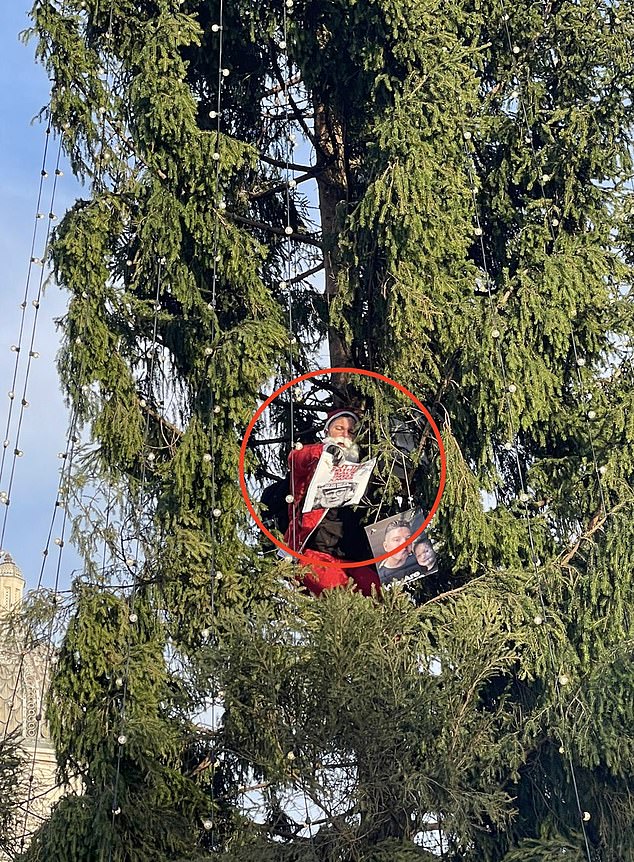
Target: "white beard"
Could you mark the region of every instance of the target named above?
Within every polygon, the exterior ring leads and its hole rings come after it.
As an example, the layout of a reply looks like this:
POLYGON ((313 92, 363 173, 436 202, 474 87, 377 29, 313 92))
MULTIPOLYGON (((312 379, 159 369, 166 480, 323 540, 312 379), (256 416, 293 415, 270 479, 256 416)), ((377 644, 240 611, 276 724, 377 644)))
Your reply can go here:
POLYGON ((335 437, 327 436, 324 441, 325 444, 335 444, 341 447, 344 452, 345 460, 355 463, 359 463, 359 449, 355 442, 349 438, 343 437, 335 437))

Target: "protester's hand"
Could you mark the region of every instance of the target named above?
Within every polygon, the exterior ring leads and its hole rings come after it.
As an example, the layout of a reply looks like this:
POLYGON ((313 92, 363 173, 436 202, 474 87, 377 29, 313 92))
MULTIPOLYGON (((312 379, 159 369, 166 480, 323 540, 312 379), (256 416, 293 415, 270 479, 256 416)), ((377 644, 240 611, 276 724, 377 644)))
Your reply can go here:
POLYGON ((330 443, 326 444, 324 448, 327 453, 331 455, 334 464, 337 465, 341 463, 345 459, 345 455, 343 449, 335 443, 330 443))

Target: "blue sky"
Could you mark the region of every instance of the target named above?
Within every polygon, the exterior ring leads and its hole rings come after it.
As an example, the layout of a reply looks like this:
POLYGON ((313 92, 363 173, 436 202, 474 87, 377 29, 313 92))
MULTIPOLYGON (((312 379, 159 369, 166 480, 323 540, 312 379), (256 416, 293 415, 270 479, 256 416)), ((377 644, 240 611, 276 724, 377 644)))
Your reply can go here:
MULTIPOLYGON (((34 255, 38 258, 43 253, 48 219, 35 220, 38 190, 46 136, 44 123, 32 120, 47 102, 49 85, 45 70, 34 62, 35 43, 24 46, 17 35, 28 25, 28 6, 22 6, 21 0, 6 0, 0 6, 0 197, 0 415, 0 438, 4 440, 9 402, 7 394, 11 387, 16 355, 10 348, 18 339, 21 316, 20 304, 25 295, 34 228, 37 223, 34 255)), ((27 392, 29 407, 25 408, 18 446, 25 454, 17 460, 2 547, 10 552, 20 567, 30 588, 37 583, 52 517, 61 461, 57 456, 65 447, 67 412, 60 393, 54 362, 59 343, 53 320, 64 313, 65 294, 53 284, 46 291, 39 310, 34 348, 41 357, 32 361, 27 392)), ((37 294, 41 270, 34 266, 29 282, 27 310, 14 407, 9 449, 0 483, 0 490, 6 491, 16 438, 15 427, 24 385, 24 373, 34 316, 31 301, 37 294)), ((58 178, 54 210, 59 218, 80 190, 63 164, 64 176, 58 178)), ((61 516, 58 512, 42 580, 46 586, 53 586, 57 567, 59 550, 52 540, 61 534, 61 516)), ((49 178, 44 181, 41 211, 49 213, 57 143, 51 140, 48 162, 49 178)), ((61 581, 67 587, 71 569, 78 564, 73 548, 66 545, 61 558, 61 581)), ((0 534, 6 509, 0 508, 0 534)))

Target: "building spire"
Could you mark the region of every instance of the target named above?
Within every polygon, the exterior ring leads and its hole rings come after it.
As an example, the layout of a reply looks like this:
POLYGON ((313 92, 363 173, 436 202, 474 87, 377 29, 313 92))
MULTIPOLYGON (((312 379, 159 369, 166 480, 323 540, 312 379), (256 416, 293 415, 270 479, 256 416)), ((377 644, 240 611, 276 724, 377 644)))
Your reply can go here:
POLYGON ((9 612, 21 603, 24 590, 25 582, 19 569, 11 556, 8 552, 0 550, 0 615, 9 612))

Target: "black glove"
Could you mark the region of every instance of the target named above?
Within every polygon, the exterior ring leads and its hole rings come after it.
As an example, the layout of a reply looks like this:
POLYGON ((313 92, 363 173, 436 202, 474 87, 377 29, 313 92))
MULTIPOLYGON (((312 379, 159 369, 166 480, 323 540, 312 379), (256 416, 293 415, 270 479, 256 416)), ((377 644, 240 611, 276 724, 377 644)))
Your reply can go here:
POLYGON ((333 443, 329 443, 324 446, 324 450, 332 456, 333 462, 336 465, 340 464, 345 459, 345 455, 343 449, 338 445, 333 443))

